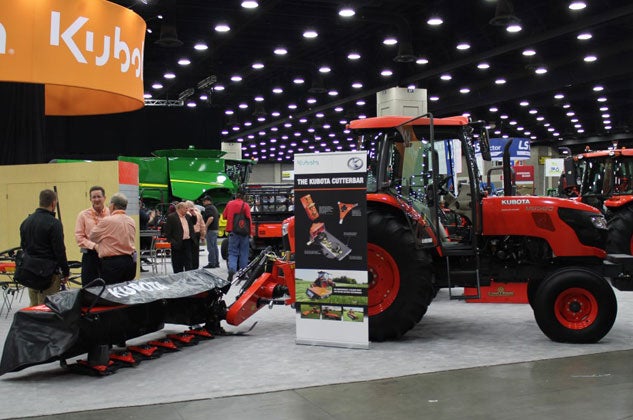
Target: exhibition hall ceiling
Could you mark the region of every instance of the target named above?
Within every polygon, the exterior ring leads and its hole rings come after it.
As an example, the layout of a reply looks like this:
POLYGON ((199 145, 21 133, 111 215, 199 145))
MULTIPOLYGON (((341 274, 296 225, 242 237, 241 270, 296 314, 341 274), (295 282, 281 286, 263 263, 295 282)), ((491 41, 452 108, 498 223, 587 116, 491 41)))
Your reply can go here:
POLYGON ((622 145, 630 141, 633 124, 633 3, 629 0, 433 0, 427 1, 393 0, 342 1, 330 0, 263 0, 246 2, 241 0, 130 0, 114 2, 134 10, 147 21, 144 66, 145 102, 221 110, 225 120, 222 141, 241 141, 244 156, 268 162, 291 162, 294 153, 348 150, 354 138, 344 129, 347 121, 376 115, 376 92, 395 86, 427 89, 429 111, 437 117, 468 114, 472 119, 489 121, 492 136, 527 137, 537 144, 567 145, 577 149, 589 143, 619 139, 622 145))

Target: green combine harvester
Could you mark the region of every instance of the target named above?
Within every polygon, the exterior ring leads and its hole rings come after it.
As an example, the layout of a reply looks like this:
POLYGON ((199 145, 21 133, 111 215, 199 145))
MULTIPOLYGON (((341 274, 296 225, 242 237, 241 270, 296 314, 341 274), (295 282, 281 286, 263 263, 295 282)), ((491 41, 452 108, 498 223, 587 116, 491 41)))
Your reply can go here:
POLYGON ((154 151, 150 157, 119 156, 118 160, 136 163, 139 167, 139 195, 147 207, 153 207, 176 200, 186 200, 199 201, 204 195, 209 195, 220 212, 237 191, 240 186, 247 183, 254 161, 244 160, 224 159, 226 152, 208 149, 196 149, 191 147, 187 149, 171 149, 154 151))

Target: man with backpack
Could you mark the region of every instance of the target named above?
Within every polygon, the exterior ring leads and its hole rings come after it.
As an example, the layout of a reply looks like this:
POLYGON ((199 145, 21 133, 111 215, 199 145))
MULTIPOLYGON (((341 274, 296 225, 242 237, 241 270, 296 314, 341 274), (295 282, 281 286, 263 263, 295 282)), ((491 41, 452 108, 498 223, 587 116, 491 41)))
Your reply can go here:
POLYGON ((23 251, 23 257, 16 271, 16 281, 29 287, 29 297, 31 306, 43 304, 46 296, 58 293, 61 284, 66 284, 69 276, 69 268, 67 260, 62 223, 55 216, 55 210, 57 206, 57 195, 53 190, 45 189, 39 193, 39 207, 23 221, 20 227, 20 245, 23 251))
POLYGON ((248 265, 251 218, 251 210, 249 204, 244 201, 242 192, 238 191, 235 196, 235 199, 228 202, 223 212, 224 219, 227 220, 226 230, 228 233, 228 270, 229 274, 228 279, 230 281, 237 270, 245 267, 248 265))

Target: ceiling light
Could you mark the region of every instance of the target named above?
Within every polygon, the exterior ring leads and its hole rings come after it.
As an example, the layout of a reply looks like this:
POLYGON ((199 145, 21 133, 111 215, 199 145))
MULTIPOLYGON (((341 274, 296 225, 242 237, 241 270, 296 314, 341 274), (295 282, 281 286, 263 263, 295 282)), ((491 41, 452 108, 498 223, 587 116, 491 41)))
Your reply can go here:
POLYGON ((348 59, 353 60, 357 60, 361 58, 361 55, 359 53, 355 52, 350 52, 347 57, 348 59))
POLYGON ((429 97, 429 100, 434 102, 439 101, 440 97, 435 95, 429 97))
POLYGON ((144 99, 148 99, 152 98, 152 95, 149 93, 144 93, 144 99))
POLYGON ((274 54, 279 55, 286 55, 288 51, 287 50, 286 48, 282 47, 278 47, 274 49, 274 54))
POLYGON ((593 91, 597 91, 596 92, 604 90, 604 87, 599 85, 593 87, 593 91))
POLYGON ((449 74, 444 74, 440 76, 440 79, 444 81, 450 81, 452 78, 453 77, 449 74))
POLYGON ((587 7, 586 2, 582 1, 572 1, 568 6, 569 9, 574 11, 581 10, 587 7))
POLYGON ((349 7, 345 7, 341 9, 340 9, 338 13, 340 17, 351 17, 355 15, 355 11, 353 8, 349 7))
POLYGON ((432 16, 427 20, 427 24, 431 26, 438 26, 444 23, 441 17, 437 16, 432 16))
POLYGON ((229 32, 231 28, 230 27, 228 24, 224 23, 221 23, 217 25, 214 28, 216 32, 224 33, 225 32, 229 32))
POLYGON ((351 84, 352 88, 357 89, 361 89, 363 86, 364 85, 360 82, 355 82, 351 84))
POLYGON ((262 69, 264 68, 264 64, 260 62, 256 62, 252 64, 252 68, 258 70, 262 69))
POLYGON ((510 23, 506 26, 506 31, 510 33, 516 33, 521 31, 522 29, 522 27, 519 21, 517 19, 517 21, 510 23))
POLYGON ((577 39, 580 40, 588 40, 592 38, 592 37, 591 33, 585 32, 586 33, 581 33, 577 35, 577 39))
POLYGON ((534 56, 536 54, 535 50, 531 49, 527 49, 522 52, 522 55, 527 56, 534 56))
POLYGON ((388 37, 383 40, 383 44, 386 45, 390 46, 394 45, 398 43, 397 39, 393 37, 388 37))
POLYGON ((461 42, 455 47, 459 50, 462 51, 470 49, 471 45, 465 42, 461 42))
POLYGON ((225 110, 225 114, 228 115, 233 115, 234 113, 234 111, 230 109, 226 109, 228 110, 225 110))
POLYGON ((607 98, 605 97, 601 97, 597 98, 597 101, 600 102, 606 102, 607 100, 607 98))
POLYGON ((534 71, 537 75, 541 75, 547 73, 547 68, 540 66, 541 67, 537 67, 534 71))
POLYGON ((318 33, 317 31, 312 29, 308 29, 303 33, 303 37, 308 39, 312 39, 318 37, 318 33))
POLYGON ((190 60, 185 58, 182 58, 178 60, 178 64, 182 66, 185 66, 191 64, 191 62, 190 60))
POLYGON ((565 97, 564 94, 560 93, 558 93, 554 95, 555 100, 556 99, 560 99, 559 100, 564 98, 565 97))
POLYGON ((610 118, 610 114, 606 113, 604 114, 602 114, 601 117, 604 118, 610 118))
POLYGON ((607 106, 603 106, 598 109, 602 112, 605 112, 609 110, 609 108, 607 106))
POLYGON ((246 0, 241 2, 241 7, 248 9, 253 9, 258 7, 258 2, 253 0, 246 0))
POLYGON ((519 104, 520 106, 525 107, 529 105, 529 102, 527 101, 521 101, 519 104))
POLYGON ((464 88, 462 88, 458 91, 462 94, 465 94, 470 93, 470 89, 466 87, 464 88))
POLYGON ((344 108, 339 106, 333 109, 335 110, 333 111, 337 112, 341 112, 345 109, 344 108))
POLYGON ((194 102, 191 102, 191 101, 187 103, 187 106, 190 108, 194 108, 198 105, 194 102))
POLYGON ((416 64, 421 64, 419 65, 428 64, 429 60, 427 58, 423 57, 420 57, 416 59, 416 64))
POLYGON ((234 82, 239 82, 243 80, 241 76, 239 75, 235 75, 231 76, 230 80, 234 82))
POLYGON ((177 76, 174 73, 168 72, 164 74, 164 78, 169 79, 173 79, 177 76))
POLYGON ((319 68, 319 72, 322 73, 329 73, 331 70, 331 68, 327 66, 322 66, 319 68))
POLYGON ((389 69, 383 69, 380 74, 382 75, 380 76, 388 77, 393 75, 393 71, 389 69))
POLYGON ((331 96, 336 96, 340 93, 336 90, 330 90, 329 92, 328 90, 328 95, 331 96))
POLYGON ((495 80, 495 84, 500 85, 502 85, 506 83, 506 80, 503 78, 499 78, 495 80))
POLYGON ((597 61, 597 56, 593 55, 587 55, 589 56, 585 56, 583 60, 586 62, 593 62, 597 61))
POLYGON ((489 110, 490 112, 494 113, 498 112, 498 108, 496 107, 490 107, 489 110))
POLYGON ((222 91, 226 88, 223 85, 219 84, 215 85, 212 87, 213 91, 218 92, 222 91))
POLYGON ((254 99, 256 102, 262 102, 264 101, 264 97, 260 95, 257 96, 255 96, 254 99))
POLYGON ((488 63, 484 62, 477 64, 477 68, 482 69, 480 70, 485 70, 490 68, 490 65, 488 63))
POLYGON ((314 98, 311 97, 306 100, 306 102, 309 104, 313 104, 317 102, 318 101, 314 98))
POLYGON ((305 83, 305 82, 304 78, 300 77, 296 77, 293 79, 293 83, 297 84, 301 84, 305 83))
POLYGON ((272 92, 276 94, 280 94, 283 93, 283 89, 280 87, 274 87, 272 90, 272 92))
POLYGON ((202 43, 198 43, 194 45, 194 49, 199 51, 203 51, 208 49, 208 46, 206 44, 202 43))
POLYGON ((527 112, 529 112, 529 114, 533 115, 538 113, 538 110, 534 109, 531 109, 527 112))
POLYGON ((154 83, 153 85, 152 83, 152 88, 155 89, 162 89, 163 87, 163 85, 159 83, 154 83))

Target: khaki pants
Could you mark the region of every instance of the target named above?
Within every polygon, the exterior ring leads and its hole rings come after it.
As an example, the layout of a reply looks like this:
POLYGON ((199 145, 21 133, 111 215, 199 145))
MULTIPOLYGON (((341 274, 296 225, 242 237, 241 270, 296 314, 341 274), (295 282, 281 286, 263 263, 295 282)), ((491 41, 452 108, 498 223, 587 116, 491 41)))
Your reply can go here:
POLYGON ((61 279, 61 274, 54 274, 52 277, 52 282, 50 287, 42 291, 37 290, 29 288, 29 292, 30 306, 40 305, 44 303, 45 297, 56 293, 60 291, 61 279))

